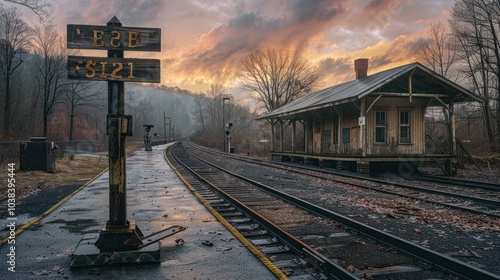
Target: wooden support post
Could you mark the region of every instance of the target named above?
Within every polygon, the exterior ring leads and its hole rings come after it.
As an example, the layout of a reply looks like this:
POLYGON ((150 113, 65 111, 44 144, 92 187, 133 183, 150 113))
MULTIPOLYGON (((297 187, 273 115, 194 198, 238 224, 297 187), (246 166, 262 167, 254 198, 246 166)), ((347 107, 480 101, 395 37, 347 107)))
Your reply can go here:
POLYGON ((271 128, 271 152, 274 152, 274 147, 275 131, 275 124, 276 122, 272 119, 270 120, 271 128))
POLYGON ((304 141, 305 145, 304 150, 305 153, 309 153, 309 135, 310 125, 309 127, 310 120, 309 122, 306 118, 304 121, 304 141))
POLYGON ((293 120, 292 123, 292 152, 295 153, 296 149, 296 120, 293 120))
POLYGON ((283 152, 284 150, 284 138, 283 140, 284 134, 284 121, 280 120, 279 119, 280 127, 280 152, 283 152))
POLYGON ((449 119, 450 123, 449 127, 450 131, 449 130, 450 144, 450 155, 452 156, 456 156, 456 127, 454 109, 454 102, 453 98, 450 98, 449 105, 449 119))
POLYGON ((342 141, 342 134, 343 116, 343 111, 342 114, 339 112, 338 122, 338 139, 337 154, 343 154, 343 148, 344 144, 342 141))
POLYGON ((362 121, 360 120, 360 133, 359 138, 360 136, 359 143, 359 148, 360 148, 362 152, 362 156, 366 156, 366 138, 365 140, 366 134, 365 115, 365 111, 366 97, 360 99, 360 118, 362 121))

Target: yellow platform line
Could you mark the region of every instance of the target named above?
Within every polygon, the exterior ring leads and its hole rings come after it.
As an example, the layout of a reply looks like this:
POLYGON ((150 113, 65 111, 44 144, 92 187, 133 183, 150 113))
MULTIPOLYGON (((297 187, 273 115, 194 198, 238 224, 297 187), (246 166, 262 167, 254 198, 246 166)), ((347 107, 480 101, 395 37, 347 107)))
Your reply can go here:
POLYGON ((280 279, 289 279, 280 269, 276 267, 272 261, 271 261, 261 252, 246 238, 238 231, 223 217, 198 193, 182 175, 172 164, 167 157, 166 150, 165 148, 164 153, 164 158, 177 175, 189 189, 198 199, 215 217, 218 221, 222 224, 246 247, 277 277, 280 279))
MULTIPOLYGON (((110 168, 106 168, 101 172, 88 181, 83 185, 73 192, 64 198, 56 204, 39 216, 32 220, 24 224, 20 227, 16 229, 15 234, 16 237, 22 232, 34 224, 38 222, 42 219, 47 216, 64 203, 91 183, 107 171, 110 168)), ((0 245, 2 245, 8 242, 10 235, 1 240, 0 241, 0 245)))

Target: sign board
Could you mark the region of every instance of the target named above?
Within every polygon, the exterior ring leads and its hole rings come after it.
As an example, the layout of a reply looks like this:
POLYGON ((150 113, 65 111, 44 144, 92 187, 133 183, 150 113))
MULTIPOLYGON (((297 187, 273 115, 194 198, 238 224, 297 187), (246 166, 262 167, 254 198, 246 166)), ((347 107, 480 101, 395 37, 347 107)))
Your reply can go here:
POLYGON ((365 125, 365 116, 361 116, 363 117, 358 117, 358 125, 360 126, 365 125))
POLYGON ((156 59, 120 58, 97 57, 77 56, 68 56, 67 65, 68 75, 68 79, 96 80, 103 81, 141 82, 160 83, 160 60, 156 59))
POLYGON ((155 28, 128 27, 116 26, 107 26, 87 25, 67 24, 67 49, 88 49, 111 50, 136 51, 161 51, 161 28, 155 28))

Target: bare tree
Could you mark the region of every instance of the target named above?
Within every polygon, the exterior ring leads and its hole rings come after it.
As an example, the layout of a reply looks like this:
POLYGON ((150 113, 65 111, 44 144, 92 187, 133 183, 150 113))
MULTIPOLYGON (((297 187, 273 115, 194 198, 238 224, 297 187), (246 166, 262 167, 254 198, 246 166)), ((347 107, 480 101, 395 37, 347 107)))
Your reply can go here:
MULTIPOLYGON (((224 118, 230 116, 228 115, 230 103, 224 104, 226 98, 230 97, 224 94, 225 90, 224 86, 220 84, 212 84, 206 94, 199 94, 194 97, 193 101, 194 103, 191 107, 191 112, 195 120, 199 123, 200 127, 197 132, 203 136, 205 145, 214 146, 221 146, 221 143, 224 139, 224 118), (224 112, 226 116, 223 116, 224 112)), ((225 121, 230 120, 226 118, 225 121)))
POLYGON ((102 95, 107 89, 104 83, 98 82, 90 82, 78 80, 70 80, 66 85, 66 91, 65 89, 67 109, 69 116, 69 141, 73 141, 74 127, 74 120, 77 116, 77 110, 81 107, 96 107, 96 100, 103 100, 102 95))
MULTIPOLYGON (((425 40, 423 44, 419 46, 416 56, 417 60, 429 67, 435 72, 448 79, 456 81, 458 77, 456 69, 454 69, 459 59, 457 48, 458 48, 457 44, 454 41, 455 38, 450 34, 447 27, 444 22, 440 21, 432 22, 430 26, 429 37, 425 40)), ((448 131, 450 131, 452 124, 450 121, 450 116, 446 108, 444 107, 439 108, 431 107, 428 112, 433 116, 429 119, 434 123, 436 120, 436 113, 441 116, 443 116, 446 124, 448 124, 448 131)), ((428 125, 426 129, 433 130, 432 126, 428 125)))
POLYGON ((30 28, 22 21, 18 10, 14 8, 9 8, 0 11, 0 71, 4 94, 4 104, 3 129, 6 134, 10 134, 12 117, 12 113, 11 108, 13 107, 12 84, 13 80, 19 73, 19 68, 23 62, 22 54, 26 52, 32 32, 30 28))
POLYGON ((484 119, 484 124, 491 151, 499 151, 499 138, 500 96, 499 92, 500 78, 500 44, 498 36, 500 25, 500 1, 472 0, 461 0, 454 3, 452 10, 450 24, 457 39, 462 53, 462 57, 465 65, 464 73, 470 81, 475 92, 482 96, 484 100, 482 107, 484 119), (496 112, 493 108, 497 108, 496 112))
POLYGON ((204 123, 207 125, 207 130, 205 130, 205 134, 210 137, 213 143, 218 143, 220 138, 223 146, 225 142, 224 130, 225 128, 224 120, 225 108, 224 99, 229 97, 224 94, 226 90, 223 85, 219 84, 212 84, 210 89, 207 92, 207 96, 208 98, 205 105, 206 109, 207 115, 209 122, 204 123))
POLYGON ((33 13, 38 16, 41 22, 46 22, 50 21, 54 8, 50 1, 38 0, 4 0, 4 1, 23 6, 28 8, 32 10, 33 13))
POLYGON ((435 72, 445 77, 450 78, 450 70, 458 60, 457 49, 457 44, 453 42, 454 37, 449 34, 446 25, 441 21, 431 23, 429 37, 419 48, 417 52, 417 59, 427 65, 435 72))
POLYGON ((38 62, 34 64, 38 74, 36 77, 38 85, 38 89, 43 98, 43 134, 47 137, 49 119, 56 105, 62 103, 65 91, 65 84, 67 83, 66 74, 66 59, 69 53, 65 46, 65 42, 58 34, 53 25, 45 25, 41 28, 39 27, 35 28, 35 35, 33 41, 33 47, 35 54, 39 56, 38 62))
MULTIPOLYGON (((238 78, 240 87, 253 93, 257 93, 256 99, 264 105, 265 109, 269 112, 290 102, 302 94, 310 92, 315 84, 319 77, 318 68, 303 58, 298 50, 292 51, 284 49, 280 49, 266 48, 267 49, 254 51, 242 60, 243 68, 244 69, 238 78)), ((269 120, 271 125, 272 145, 271 149, 274 149, 274 129, 276 121, 269 120)))
POLYGON ((194 103, 191 108, 191 112, 195 120, 199 123, 201 127, 200 128, 201 132, 206 130, 206 123, 205 125, 206 119, 206 110, 205 106, 206 100, 207 97, 202 93, 195 95, 194 99, 194 103))
POLYGON ((256 99, 262 103, 267 111, 271 111, 291 101, 303 93, 310 92, 319 76, 317 68, 301 56, 300 52, 296 50, 292 51, 284 49, 280 49, 266 48, 266 49, 254 51, 242 60, 243 69, 238 78, 240 87, 246 90, 257 94, 256 99))

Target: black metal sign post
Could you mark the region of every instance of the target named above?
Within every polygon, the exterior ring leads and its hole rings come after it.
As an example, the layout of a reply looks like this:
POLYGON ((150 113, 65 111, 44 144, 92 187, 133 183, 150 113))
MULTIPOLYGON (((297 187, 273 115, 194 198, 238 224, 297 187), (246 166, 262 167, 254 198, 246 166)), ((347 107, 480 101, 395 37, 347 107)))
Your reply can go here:
MULTIPOLYGON (((127 210, 126 183, 125 136, 122 132, 122 118, 125 114, 124 93, 124 81, 108 81, 108 108, 107 127, 109 142, 109 148, 108 152, 109 162, 109 220, 101 232, 100 236, 95 245, 101 249, 116 250, 116 248, 135 247, 142 245, 141 239, 143 235, 137 227, 135 223, 127 221, 127 210)), ((108 58, 123 58, 124 54, 123 50, 108 50, 108 58)), ((121 24, 115 16, 112 20, 107 23, 107 26, 121 26, 121 24)))
POLYGON ((108 53, 107 58, 69 56, 68 61, 68 79, 102 80, 108 82, 108 105, 107 128, 109 143, 109 219, 97 238, 85 236, 72 254, 71 259, 71 267, 81 267, 105 265, 114 265, 124 263, 138 263, 159 262, 160 253, 159 245, 156 241, 186 229, 179 226, 170 227, 152 235, 148 235, 147 239, 155 241, 144 241, 144 236, 136 224, 135 220, 127 220, 126 156, 125 152, 126 136, 132 136, 132 117, 125 114, 124 82, 160 82, 160 65, 159 60, 147 59, 124 59, 124 50, 147 51, 160 51, 161 39, 160 29, 154 28, 139 28, 123 27, 118 18, 114 17, 105 26, 81 25, 68 25, 68 48, 101 49, 106 49, 108 53))

